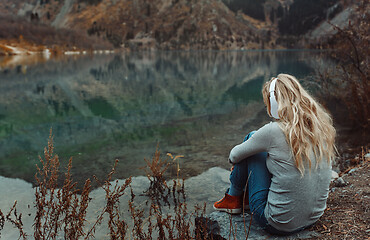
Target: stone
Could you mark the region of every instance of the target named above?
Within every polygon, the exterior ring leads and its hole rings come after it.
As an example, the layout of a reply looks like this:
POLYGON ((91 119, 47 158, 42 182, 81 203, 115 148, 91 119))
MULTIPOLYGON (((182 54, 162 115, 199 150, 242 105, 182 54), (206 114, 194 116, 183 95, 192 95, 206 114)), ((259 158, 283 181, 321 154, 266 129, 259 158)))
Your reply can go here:
POLYGON ((224 239, 245 239, 248 237, 249 240, 266 239, 273 239, 277 240, 290 239, 302 239, 316 237, 320 235, 314 231, 304 230, 298 233, 287 236, 282 237, 278 236, 273 236, 269 234, 256 224, 253 220, 251 222, 251 215, 247 212, 243 214, 237 215, 231 215, 224 212, 215 211, 208 215, 208 217, 212 222, 216 221, 220 227, 219 232, 214 232, 216 236, 220 236, 224 239))
POLYGON ((333 170, 332 169, 331 180, 332 181, 338 178, 339 176, 337 172, 333 170))
POLYGON ((358 168, 355 168, 351 169, 348 173, 349 175, 353 173, 358 170, 358 168))
POLYGON ((337 178, 337 179, 333 181, 336 188, 337 187, 343 187, 347 185, 348 183, 341 177, 337 178))
POLYGON ((224 238, 219 235, 220 231, 220 227, 217 221, 210 220, 209 218, 203 217, 199 217, 195 218, 195 231, 197 236, 200 236, 201 239, 208 239, 210 238, 214 240, 224 240, 224 238))

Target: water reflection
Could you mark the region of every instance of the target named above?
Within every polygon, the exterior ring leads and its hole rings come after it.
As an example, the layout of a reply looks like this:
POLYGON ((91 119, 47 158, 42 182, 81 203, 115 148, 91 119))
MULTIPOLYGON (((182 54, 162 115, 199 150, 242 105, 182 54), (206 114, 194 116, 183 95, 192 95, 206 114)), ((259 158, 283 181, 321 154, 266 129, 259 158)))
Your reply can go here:
POLYGON ((137 168, 144 165, 144 158, 149 158, 159 141, 161 150, 185 155, 182 165, 184 176, 193 175, 213 166, 227 166, 225 159, 230 148, 249 130, 257 127, 267 120, 260 92, 263 82, 281 72, 290 73, 300 78, 313 72, 311 63, 321 56, 312 52, 276 51, 261 52, 157 52, 135 53, 107 56, 90 56, 52 60, 28 67, 26 72, 4 68, 0 74, 0 176, 17 177, 32 181, 34 173, 34 166, 45 145, 50 127, 52 127, 55 140, 56 151, 65 163, 69 156, 74 156, 75 176, 80 179, 93 174, 99 177, 106 174, 116 158, 121 160, 117 177, 123 178, 143 173, 137 168))

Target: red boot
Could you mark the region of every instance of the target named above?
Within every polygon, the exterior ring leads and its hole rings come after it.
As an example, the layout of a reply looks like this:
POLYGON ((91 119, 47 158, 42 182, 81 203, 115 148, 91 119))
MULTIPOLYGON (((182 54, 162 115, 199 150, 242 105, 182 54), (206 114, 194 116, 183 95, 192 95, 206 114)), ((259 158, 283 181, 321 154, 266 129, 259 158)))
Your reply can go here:
POLYGON ((220 200, 216 202, 215 202, 213 206, 215 210, 219 211, 223 211, 232 214, 240 214, 242 211, 242 206, 243 200, 242 196, 232 196, 226 193, 225 192, 225 196, 220 200))

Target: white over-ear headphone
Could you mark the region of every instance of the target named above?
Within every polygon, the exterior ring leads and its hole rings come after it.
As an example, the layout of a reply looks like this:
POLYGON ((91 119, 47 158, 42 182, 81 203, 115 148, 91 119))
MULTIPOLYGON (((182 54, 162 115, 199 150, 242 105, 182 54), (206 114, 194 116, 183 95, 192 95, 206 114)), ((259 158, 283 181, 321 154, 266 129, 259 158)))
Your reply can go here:
POLYGON ((276 100, 275 93, 275 86, 277 78, 274 78, 271 83, 270 86, 269 90, 270 96, 269 98, 270 102, 270 112, 273 118, 274 117, 275 119, 279 119, 278 110, 278 104, 276 100))

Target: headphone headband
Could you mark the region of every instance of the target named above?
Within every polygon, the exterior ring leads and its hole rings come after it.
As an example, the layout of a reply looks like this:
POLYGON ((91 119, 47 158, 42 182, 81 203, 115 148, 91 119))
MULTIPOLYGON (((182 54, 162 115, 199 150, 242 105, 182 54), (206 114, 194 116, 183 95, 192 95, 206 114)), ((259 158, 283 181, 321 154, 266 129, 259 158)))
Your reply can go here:
POLYGON ((277 78, 273 78, 273 79, 270 85, 269 91, 270 93, 275 91, 275 87, 277 78))

